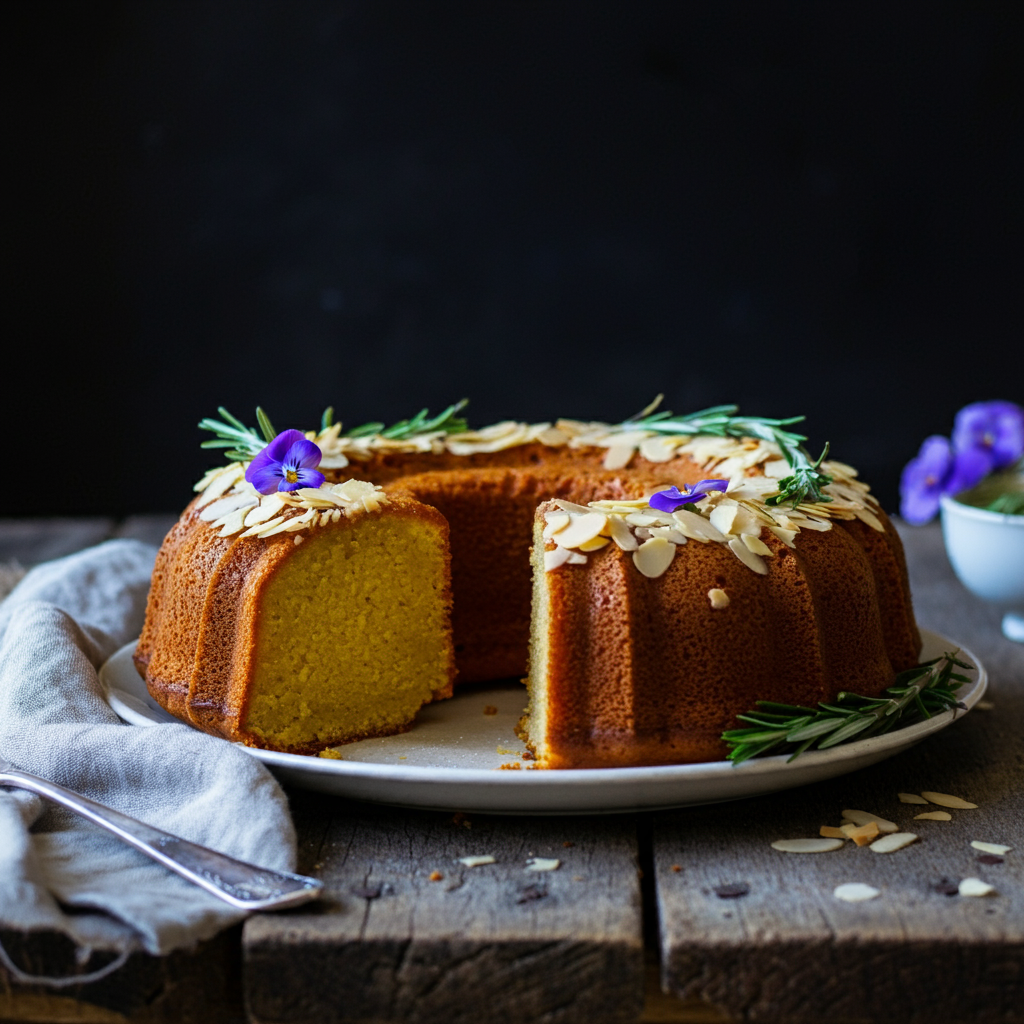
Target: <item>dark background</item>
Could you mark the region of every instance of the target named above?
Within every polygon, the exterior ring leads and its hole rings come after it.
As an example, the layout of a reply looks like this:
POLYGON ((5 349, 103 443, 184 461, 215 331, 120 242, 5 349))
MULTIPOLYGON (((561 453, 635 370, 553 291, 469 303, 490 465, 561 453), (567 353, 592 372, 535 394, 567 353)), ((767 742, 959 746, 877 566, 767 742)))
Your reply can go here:
POLYGON ((891 510, 901 467, 928 433, 949 433, 954 412, 968 401, 998 397, 1024 402, 1021 318, 1024 65, 1024 3, 642 3, 374 0, 175 3, 34 3, 7 6, 5 76, 4 389, 0 412, 8 457, 5 515, 168 512, 186 504, 191 484, 212 461, 194 424, 222 404, 251 423, 261 403, 278 427, 313 427, 328 403, 347 424, 399 418, 467 396, 474 426, 502 418, 623 420, 661 390, 677 413, 727 401, 754 415, 807 415, 812 449, 830 439, 835 456, 858 466, 891 510))

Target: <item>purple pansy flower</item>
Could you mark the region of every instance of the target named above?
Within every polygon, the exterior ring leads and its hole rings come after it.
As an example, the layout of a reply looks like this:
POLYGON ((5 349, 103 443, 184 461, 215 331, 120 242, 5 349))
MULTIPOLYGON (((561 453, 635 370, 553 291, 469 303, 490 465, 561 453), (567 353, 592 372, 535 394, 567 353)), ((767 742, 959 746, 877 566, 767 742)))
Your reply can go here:
POLYGON ((953 494, 973 486, 985 476, 991 463, 987 453, 977 447, 956 452, 947 438, 936 435, 925 439, 917 456, 907 464, 902 474, 900 484, 901 503, 900 510, 902 517, 912 525, 923 525, 937 514, 942 494, 953 494))
POLYGON ((305 487, 317 488, 323 484, 326 477, 316 469, 323 457, 319 447, 307 439, 302 432, 292 429, 279 434, 250 462, 244 477, 259 493, 268 494, 274 491, 292 491, 305 487))
POLYGON ((953 433, 953 446, 960 453, 974 448, 984 453, 989 461, 987 472, 1005 467, 1013 463, 1024 454, 1024 409, 1011 402, 997 400, 970 404, 965 407, 956 415, 953 433))
POLYGON ((649 500, 649 505, 653 508, 663 512, 670 513, 685 505, 695 503, 705 498, 710 491, 725 491, 730 481, 723 479, 704 479, 691 487, 684 485, 687 489, 681 492, 677 486, 653 494, 649 500))

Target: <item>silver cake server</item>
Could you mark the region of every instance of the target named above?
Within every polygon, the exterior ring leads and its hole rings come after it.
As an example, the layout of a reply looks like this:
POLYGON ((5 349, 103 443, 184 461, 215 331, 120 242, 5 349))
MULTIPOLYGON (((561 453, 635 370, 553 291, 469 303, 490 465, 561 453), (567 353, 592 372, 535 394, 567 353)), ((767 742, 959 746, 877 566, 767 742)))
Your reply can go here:
POLYGON ((0 755, 0 785, 27 790, 59 804, 95 823, 147 856, 238 909, 249 911, 280 909, 296 906, 318 898, 322 894, 323 883, 316 879, 296 874, 257 867, 170 834, 41 778, 16 769, 0 755))

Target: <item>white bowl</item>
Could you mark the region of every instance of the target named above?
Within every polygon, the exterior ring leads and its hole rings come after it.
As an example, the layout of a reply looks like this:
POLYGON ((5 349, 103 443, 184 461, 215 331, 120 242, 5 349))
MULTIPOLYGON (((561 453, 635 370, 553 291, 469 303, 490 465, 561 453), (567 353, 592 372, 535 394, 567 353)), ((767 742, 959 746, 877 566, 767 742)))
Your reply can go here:
POLYGON ((941 499, 941 520, 947 554, 958 578, 975 595, 995 605, 1005 613, 1002 622, 1003 634, 1016 642, 1024 642, 1024 515, 1001 514, 967 504, 944 495, 941 499))

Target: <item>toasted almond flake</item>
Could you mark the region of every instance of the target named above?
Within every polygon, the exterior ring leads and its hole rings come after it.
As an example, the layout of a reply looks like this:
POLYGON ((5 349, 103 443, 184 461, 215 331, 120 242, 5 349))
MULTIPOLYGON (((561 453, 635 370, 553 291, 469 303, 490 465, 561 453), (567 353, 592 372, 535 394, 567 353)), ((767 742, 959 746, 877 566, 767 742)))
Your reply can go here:
POLYGON ((822 837, 840 839, 844 840, 848 838, 841 828, 829 826, 821 826, 819 832, 822 837))
POLYGON ((691 539, 707 542, 711 541, 721 543, 726 541, 727 537, 712 524, 708 519, 688 509, 678 509, 673 515, 681 530, 691 539))
POLYGON ((676 554, 677 546, 662 538, 652 538, 644 542, 632 555, 634 563, 639 571, 648 578, 658 578, 669 568, 676 554))
POLYGON ((565 512, 583 515, 591 513, 593 510, 585 506, 561 499, 555 499, 555 504, 565 512))
POLYGON ((472 855, 467 857, 458 858, 458 862, 470 868, 496 863, 496 857, 489 855, 472 855))
POLYGON ((584 515, 572 517, 570 524, 552 537, 561 547, 576 548, 582 543, 598 536, 607 522, 607 516, 600 513, 592 512, 584 515))
POLYGON ((922 797, 916 794, 901 792, 897 794, 900 801, 906 804, 926 805, 928 801, 922 797))
POLYGON ((842 817, 858 825, 865 825, 871 822, 875 822, 880 832, 885 833, 895 833, 899 831, 899 826, 895 823, 890 821, 870 812, 858 810, 842 810, 842 817))
POLYGON ((761 556, 770 557, 775 553, 758 537, 751 535, 744 534, 741 538, 746 547, 753 553, 761 556))
POLYGON ((952 815, 944 811, 932 811, 915 815, 913 820, 923 820, 946 821, 952 820, 952 815))
POLYGON ((973 848, 985 853, 1001 856, 1011 851, 1014 847, 974 840, 970 844, 973 848))
POLYGON ((836 887, 833 894, 838 899, 849 902, 861 902, 873 899, 880 895, 880 891, 871 886, 864 883, 846 883, 836 887))
POLYGON ((723 534, 729 534, 733 532, 738 520, 740 509, 739 505, 733 502, 721 502, 712 509, 709 518, 712 525, 723 534))
POLYGON ((768 567, 761 557, 748 549, 741 539, 737 538, 733 538, 728 544, 729 549, 735 554, 738 559, 754 571, 765 576, 768 572, 768 567))
POLYGON ((244 520, 250 507, 246 506, 225 516, 211 524, 213 528, 220 528, 220 537, 228 537, 242 530, 244 526, 244 520))
POLYGON ((610 470, 625 468, 631 460, 636 449, 636 445, 632 443, 619 444, 608 447, 603 462, 603 469, 610 470))
POLYGON ((923 790, 921 795, 931 803, 946 807, 957 809, 976 809, 978 805, 967 801, 952 795, 923 790))
POLYGON ((290 523, 290 519, 284 517, 280 517, 271 521, 263 526, 256 535, 261 538, 266 538, 286 531, 290 523))
POLYGON ((995 887, 976 877, 970 877, 962 880, 959 884, 958 889, 959 895, 967 897, 982 897, 992 895, 998 895, 995 887))
POLYGON ((990 711, 994 709, 996 705, 993 701, 987 700, 979 700, 974 706, 976 710, 985 711, 990 711))
POLYGON ((211 480, 203 490, 199 502, 201 506, 219 497, 244 479, 244 470, 241 463, 232 463, 209 479, 211 480))
POLYGON ((544 553, 544 566, 546 571, 551 571, 558 568, 566 563, 571 555, 571 550, 565 548, 557 547, 553 550, 546 550, 544 553))
POLYGON ((634 512, 629 514, 625 517, 628 524, 638 527, 645 527, 657 524, 662 520, 657 514, 646 512, 634 512))
POLYGON ((598 536, 586 541, 577 546, 580 551, 589 552, 601 549, 611 542, 608 537, 598 536))
POLYGON ((845 845, 843 840, 824 838, 806 838, 802 839, 780 840, 771 844, 772 848, 786 853, 820 853, 834 851, 845 845))
POLYGON ((908 832, 897 832, 883 836, 870 844, 870 848, 873 852, 881 854, 894 852, 911 844, 919 838, 916 834, 908 832))
POLYGON ((853 510, 856 517, 876 531, 884 533, 884 527, 880 520, 869 510, 863 507, 859 507, 853 510))
POLYGON ((854 841, 859 848, 868 845, 879 836, 880 832, 877 821, 870 821, 865 824, 857 826, 841 826, 841 831, 854 841))
POLYGON ((278 515, 288 502, 276 493, 262 499, 258 505, 250 510, 244 519, 244 526, 250 527, 267 521, 278 515))
POLYGON ((284 516, 270 520, 268 523, 259 523, 246 530, 240 535, 240 539, 262 535, 263 531, 271 529, 286 521, 284 516))
POLYGON ((211 522, 239 509, 252 507, 257 504, 258 496, 254 494, 241 492, 243 493, 234 493, 215 500, 201 510, 199 517, 201 521, 211 522))
POLYGON ((777 526, 769 527, 771 532, 789 548, 795 548, 794 539, 798 531, 777 526))
POLYGON ((552 858, 532 857, 528 859, 525 870, 535 872, 544 872, 556 870, 560 864, 560 860, 552 858))
POLYGON ((609 531, 613 540, 620 549, 626 551, 635 551, 638 547, 638 543, 635 537, 624 520, 616 516, 610 516, 608 522, 609 531))
POLYGON ((726 608, 730 603, 730 599, 727 593, 723 590, 719 588, 712 588, 708 593, 708 597, 712 608, 718 610, 726 608))
POLYGON ((556 513, 550 512, 545 515, 546 524, 542 535, 545 540, 550 539, 554 534, 567 527, 570 522, 570 517, 568 513, 560 512, 556 513))

